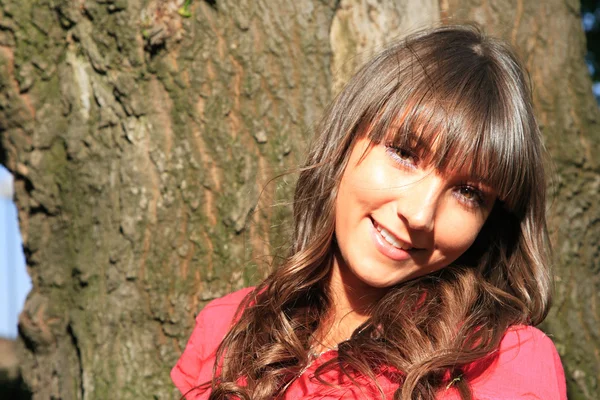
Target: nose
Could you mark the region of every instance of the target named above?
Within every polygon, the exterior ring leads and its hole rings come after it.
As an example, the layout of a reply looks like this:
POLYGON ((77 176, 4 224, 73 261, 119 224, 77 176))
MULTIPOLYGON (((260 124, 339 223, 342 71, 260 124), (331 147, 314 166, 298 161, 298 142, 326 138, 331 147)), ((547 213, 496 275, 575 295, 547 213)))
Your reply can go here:
POLYGON ((434 224, 439 203, 443 190, 443 178, 434 173, 430 173, 416 181, 409 184, 398 198, 397 207, 398 216, 403 219, 408 227, 413 230, 432 232, 434 228, 434 224))

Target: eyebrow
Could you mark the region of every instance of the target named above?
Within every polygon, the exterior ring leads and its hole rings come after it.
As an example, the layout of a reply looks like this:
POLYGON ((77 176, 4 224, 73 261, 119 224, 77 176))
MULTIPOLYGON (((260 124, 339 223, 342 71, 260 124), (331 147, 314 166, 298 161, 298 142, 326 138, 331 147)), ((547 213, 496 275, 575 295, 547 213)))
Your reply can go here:
MULTIPOLYGON (((384 136, 384 140, 388 143, 394 145, 398 145, 407 144, 413 149, 419 150, 419 153, 427 154, 427 157, 423 157, 423 161, 432 161, 435 157, 435 152, 432 148, 431 144, 423 140, 422 136, 417 135, 412 132, 402 133, 400 129, 393 129, 394 134, 389 134, 384 136)), ((417 154, 420 156, 422 154, 417 154)))
POLYGON ((412 132, 402 133, 401 129, 389 129, 395 133, 391 135, 384 135, 384 139, 385 138, 391 137, 393 143, 398 142, 397 138, 402 136, 402 142, 414 143, 417 147, 422 148, 428 151, 432 151, 430 145, 423 140, 422 137, 417 135, 412 132))

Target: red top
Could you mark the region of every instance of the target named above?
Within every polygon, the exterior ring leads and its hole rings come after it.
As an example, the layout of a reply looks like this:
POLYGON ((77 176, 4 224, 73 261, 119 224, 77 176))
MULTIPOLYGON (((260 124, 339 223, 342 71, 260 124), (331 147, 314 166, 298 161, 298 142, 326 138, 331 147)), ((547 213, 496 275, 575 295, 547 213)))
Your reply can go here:
MULTIPOLYGON (((567 400, 564 371, 558 354, 552 342, 544 333, 532 326, 515 326, 508 330, 501 342, 497 358, 491 363, 474 363, 466 369, 474 400, 524 399, 567 400)), ((238 306, 244 297, 253 288, 246 288, 211 302, 197 315, 195 328, 181 357, 171 372, 171 378, 180 391, 184 394, 194 387, 211 379, 216 350, 225 335, 232 325, 234 316, 238 306)), ((326 372, 322 377, 337 387, 325 386, 312 378, 316 367, 336 355, 334 350, 320 356, 286 391, 285 399, 319 399, 323 400, 352 399, 377 399, 381 396, 372 382, 357 380, 365 385, 357 386, 339 371, 334 370, 326 372)), ((394 381, 392 372, 388 375, 382 373, 377 380, 388 398, 393 398, 393 394, 398 386, 394 381)), ((460 400, 457 389, 451 388, 439 391, 438 400, 460 400)), ((208 398, 209 390, 197 390, 192 391, 186 396, 186 400, 202 400, 208 398)))

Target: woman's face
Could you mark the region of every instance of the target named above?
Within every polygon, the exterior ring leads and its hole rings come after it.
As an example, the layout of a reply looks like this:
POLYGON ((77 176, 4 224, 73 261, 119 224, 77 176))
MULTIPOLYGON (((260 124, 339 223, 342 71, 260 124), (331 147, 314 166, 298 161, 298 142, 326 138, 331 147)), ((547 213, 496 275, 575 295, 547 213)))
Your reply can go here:
POLYGON ((342 272, 349 272, 363 283, 374 288, 384 288, 441 269, 454 261, 468 249, 475 240, 494 204, 496 196, 492 189, 475 180, 465 171, 452 171, 442 174, 427 163, 427 152, 379 144, 373 144, 367 139, 361 139, 355 144, 341 181, 336 202, 336 222, 335 233, 339 249, 336 261, 342 272))

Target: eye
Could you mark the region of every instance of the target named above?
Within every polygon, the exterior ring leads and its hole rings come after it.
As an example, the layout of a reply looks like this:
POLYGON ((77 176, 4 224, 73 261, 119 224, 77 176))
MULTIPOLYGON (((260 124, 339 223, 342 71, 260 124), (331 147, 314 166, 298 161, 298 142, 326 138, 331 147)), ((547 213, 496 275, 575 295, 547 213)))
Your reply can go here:
POLYGON ((459 200, 468 206, 474 208, 483 206, 485 202, 485 196, 483 192, 479 189, 471 185, 462 185, 457 188, 455 192, 459 200))
POLYGON ((413 168, 417 166, 419 159, 413 150, 403 147, 387 144, 386 147, 386 151, 394 161, 406 167, 413 168))

